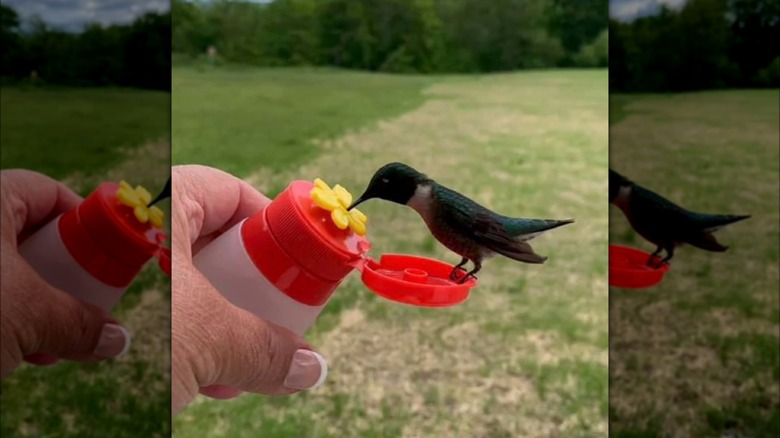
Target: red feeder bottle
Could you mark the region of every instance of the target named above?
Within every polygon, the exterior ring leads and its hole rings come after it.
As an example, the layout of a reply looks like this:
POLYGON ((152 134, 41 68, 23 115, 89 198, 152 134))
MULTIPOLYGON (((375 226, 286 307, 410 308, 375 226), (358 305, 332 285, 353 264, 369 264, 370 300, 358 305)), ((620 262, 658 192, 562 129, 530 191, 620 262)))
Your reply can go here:
POLYGON ((367 257, 370 242, 349 229, 341 230, 332 221, 330 212, 317 206, 309 195, 315 184, 307 181, 293 181, 277 198, 262 211, 242 221, 213 241, 194 256, 194 264, 214 286, 232 303, 264 319, 285 327, 302 336, 316 319, 337 287, 355 269, 361 271, 364 284, 375 293, 389 300, 422 307, 446 307, 461 303, 468 298, 469 290, 477 284, 473 277, 460 285, 448 279, 453 266, 436 260, 406 255, 388 254, 375 261, 367 257))
POLYGON ((166 237, 163 231, 152 226, 149 222, 141 223, 135 218, 132 207, 120 203, 116 195, 120 184, 104 182, 74 209, 59 216, 24 241, 19 247, 19 252, 41 277, 51 285, 70 294, 75 297, 109 311, 119 302, 124 292, 145 264, 153 257, 158 257, 161 268, 170 276, 170 249, 161 246, 166 237))

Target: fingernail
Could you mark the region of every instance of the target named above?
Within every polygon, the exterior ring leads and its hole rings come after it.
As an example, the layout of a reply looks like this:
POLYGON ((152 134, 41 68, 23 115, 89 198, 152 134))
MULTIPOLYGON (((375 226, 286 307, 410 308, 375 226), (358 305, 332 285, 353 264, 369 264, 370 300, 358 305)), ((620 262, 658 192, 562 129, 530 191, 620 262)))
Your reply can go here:
POLYGON ((317 388, 325 381, 328 371, 328 367, 324 358, 319 354, 313 351, 304 349, 299 349, 294 354, 291 366, 283 384, 288 388, 301 390, 317 388))
POLYGON ((131 337, 129 332, 124 328, 115 324, 106 324, 103 328, 98 342, 93 352, 94 356, 105 358, 110 358, 122 356, 128 351, 131 344, 131 337))

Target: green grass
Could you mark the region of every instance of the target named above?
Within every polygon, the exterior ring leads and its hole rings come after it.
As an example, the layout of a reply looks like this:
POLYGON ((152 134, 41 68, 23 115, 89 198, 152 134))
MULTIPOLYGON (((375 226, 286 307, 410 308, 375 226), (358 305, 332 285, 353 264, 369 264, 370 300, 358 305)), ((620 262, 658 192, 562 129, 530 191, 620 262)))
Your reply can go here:
MULTIPOLYGON (((498 258, 485 262, 478 287, 465 304, 449 309, 421 309, 393 304, 370 293, 355 274, 346 279, 306 337, 330 360, 329 380, 321 389, 280 399, 247 394, 229 402, 199 398, 173 421, 178 436, 346 437, 604 435, 607 429, 607 348, 608 344, 607 245, 607 205, 603 201, 607 188, 607 71, 552 71, 465 77, 409 77, 348 72, 284 69, 200 69, 174 68, 173 84, 174 163, 208 164, 233 172, 273 197, 292 180, 322 178, 330 184, 340 183, 355 193, 361 191, 375 169, 389 161, 401 161, 505 214, 534 217, 575 218, 577 222, 533 241, 534 249, 550 258, 545 265, 525 265, 498 258)), ((456 263, 460 259, 432 239, 420 217, 410 209, 376 201, 365 204, 373 255, 403 251, 456 263)))
MULTIPOLYGON (((611 360, 610 402, 614 411, 610 430, 623 436, 662 436, 673 433, 689 436, 719 436, 727 431, 736 436, 766 437, 780 434, 778 397, 780 370, 778 279, 778 250, 780 211, 778 196, 778 99, 777 90, 707 92, 673 95, 611 96, 616 115, 611 121, 611 166, 630 178, 692 210, 713 213, 752 214, 753 218, 718 231, 716 237, 730 249, 725 253, 708 253, 687 246, 677 251, 670 270, 661 284, 648 291, 611 290, 611 360)), ((633 233, 618 208, 611 208, 610 237, 616 242, 652 251, 654 247, 633 233)))
MULTIPOLYGON (((4 437, 21 436, 124 437, 170 435, 170 281, 153 262, 144 268, 113 313, 133 334, 133 344, 128 354, 119 359, 88 365, 66 362, 43 368, 23 365, 2 382, 2 403, 0 431, 4 437)), ((170 173, 170 148, 167 138, 169 115, 169 94, 127 90, 34 90, 2 89, 2 150, 3 168, 25 168, 42 172, 62 181, 84 197, 102 181, 127 180, 156 192, 170 173)), ((171 202, 163 201, 159 205, 169 215, 171 202)))
POLYGON ((300 164, 313 157, 319 150, 312 141, 329 139, 377 119, 403 113, 422 103, 421 88, 430 81, 424 78, 404 78, 380 74, 346 73, 324 69, 302 70, 265 70, 233 68, 223 70, 182 67, 176 69, 173 77, 174 103, 173 136, 176 140, 173 164, 186 163, 189 157, 196 157, 226 171, 239 174, 254 171, 259 165, 281 170, 292 163, 300 164))
POLYGON ((122 149, 135 147, 146 142, 168 136, 170 129, 170 94, 161 92, 119 89, 38 89, 4 88, 0 94, 0 109, 3 115, 0 119, 0 139, 2 146, 0 161, 2 168, 33 168, 54 178, 65 178, 75 171, 89 174, 98 174, 120 163, 123 158, 122 149))

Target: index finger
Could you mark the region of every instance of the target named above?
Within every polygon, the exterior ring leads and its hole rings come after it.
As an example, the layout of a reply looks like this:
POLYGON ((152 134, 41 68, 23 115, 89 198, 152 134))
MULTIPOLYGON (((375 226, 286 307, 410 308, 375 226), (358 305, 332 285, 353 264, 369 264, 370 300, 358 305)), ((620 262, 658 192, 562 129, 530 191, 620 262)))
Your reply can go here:
POLYGON ((21 234, 46 223, 58 215, 75 208, 83 199, 60 182, 42 174, 33 171, 20 169, 13 169, 0 171, 0 189, 2 193, 2 238, 16 240, 21 234))
POLYGON ((242 220, 262 210, 271 201, 248 184, 236 177, 218 169, 197 165, 183 165, 172 168, 173 191, 172 228, 183 234, 173 239, 173 245, 182 245, 176 249, 190 251, 190 247, 200 239, 220 234, 242 220))

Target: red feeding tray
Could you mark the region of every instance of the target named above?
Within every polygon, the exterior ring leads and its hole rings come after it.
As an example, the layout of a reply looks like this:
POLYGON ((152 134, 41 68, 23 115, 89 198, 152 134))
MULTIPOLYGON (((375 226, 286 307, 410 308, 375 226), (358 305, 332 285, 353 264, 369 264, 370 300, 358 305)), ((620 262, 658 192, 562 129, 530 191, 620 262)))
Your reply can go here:
POLYGON ((362 269, 362 280, 366 286, 377 294, 389 300, 405 304, 423 307, 448 307, 462 303, 468 298, 470 289, 477 285, 473 278, 469 278, 461 285, 449 279, 453 266, 436 260, 416 256, 396 254, 383 254, 379 262, 368 259, 362 269))
POLYGON ((609 245, 609 286, 631 289, 639 289, 652 287, 660 283, 666 273, 670 270, 670 265, 665 263, 659 268, 654 268, 660 260, 657 256, 653 260, 652 266, 648 266, 647 262, 651 254, 629 247, 614 245, 609 245))

